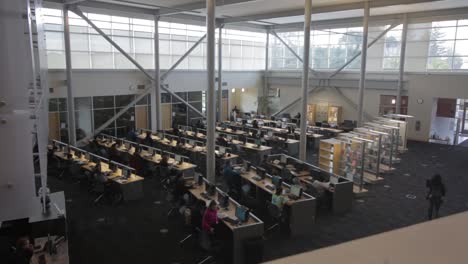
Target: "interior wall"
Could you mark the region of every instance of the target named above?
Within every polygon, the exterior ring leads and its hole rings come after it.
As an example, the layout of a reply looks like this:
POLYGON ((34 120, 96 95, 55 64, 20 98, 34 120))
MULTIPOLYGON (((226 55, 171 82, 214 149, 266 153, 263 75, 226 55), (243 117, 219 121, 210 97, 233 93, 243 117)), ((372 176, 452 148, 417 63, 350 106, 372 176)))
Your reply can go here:
MULTIPOLYGON (((446 98, 467 98, 468 94, 468 74, 458 73, 407 73, 405 76, 405 88, 402 95, 408 95, 409 99, 408 106, 408 114, 416 117, 409 121, 408 130, 408 138, 414 140, 427 141, 430 135, 432 114, 433 99, 441 97, 446 98), (421 122, 420 130, 416 131, 416 121, 421 122), (418 99, 422 99, 422 103, 418 103, 418 99)), ((364 111, 373 116, 378 116, 379 112, 380 95, 396 95, 396 85, 397 75, 394 71, 393 73, 369 73, 367 78, 372 79, 369 83, 368 87, 377 89, 366 89, 364 100, 364 111), (380 82, 378 81, 387 83, 378 89, 371 82, 380 82)), ((324 101, 343 106, 343 119, 357 120, 357 115, 356 110, 331 89, 326 90, 321 90, 309 96, 309 102, 315 103, 324 101)), ((272 88, 280 88, 281 92, 278 109, 280 109, 296 99, 300 97, 300 72, 288 72, 286 77, 281 74, 282 78, 292 78, 291 85, 282 84, 282 85, 269 83, 272 88)), ((337 78, 345 79, 349 79, 347 86, 344 81, 340 84, 347 88, 341 88, 342 92, 357 104, 358 91, 355 80, 358 79, 358 73, 346 72, 337 76, 337 78)), ((300 105, 298 103, 295 107, 290 108, 285 112, 294 113, 298 113, 300 105)))
POLYGON ((238 109, 242 112, 250 112, 252 111, 257 112, 258 106, 258 93, 259 89, 255 88, 245 88, 244 92, 242 92, 241 88, 236 88, 234 93, 233 94, 231 90, 230 92, 231 104, 231 109, 237 106, 238 109))
MULTIPOLYGON (((141 72, 134 70, 74 70, 72 76, 72 81, 74 97, 120 95, 138 93, 137 85, 149 85, 150 83, 146 77, 141 72)), ((193 71, 174 70, 167 78, 164 83, 169 85, 169 89, 175 92, 188 91, 202 91, 207 89, 207 80, 206 71, 193 71)), ((263 82, 261 71, 228 71, 223 73, 223 82, 227 83, 222 89, 227 89, 243 87, 248 88, 254 88, 261 87, 263 82)), ((49 87, 53 88, 53 92, 50 93, 50 97, 66 97, 66 88, 65 84, 66 76, 64 70, 49 70, 49 87)))

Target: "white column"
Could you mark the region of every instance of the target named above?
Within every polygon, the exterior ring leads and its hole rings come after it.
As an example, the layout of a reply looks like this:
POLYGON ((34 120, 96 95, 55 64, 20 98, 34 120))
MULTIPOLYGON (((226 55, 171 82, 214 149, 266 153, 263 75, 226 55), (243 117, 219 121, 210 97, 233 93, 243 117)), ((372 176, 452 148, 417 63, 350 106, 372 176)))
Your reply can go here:
POLYGON ((155 69, 154 76, 154 80, 153 84, 154 88, 153 92, 151 94, 151 127, 153 131, 162 129, 161 101, 160 73, 159 54, 159 27, 158 29, 159 16, 157 13, 154 17, 154 65, 155 69))
POLYGON ((215 88, 215 0, 206 0, 206 4, 207 14, 206 18, 207 36, 207 83, 208 81, 206 114, 207 118, 207 139, 206 143, 207 153, 207 162, 206 166, 207 172, 207 180, 214 184, 215 182, 215 115, 216 111, 215 88))
POLYGON ((357 122, 358 126, 361 126, 363 122, 363 111, 364 95, 366 75, 367 48, 368 38, 368 30, 369 8, 369 2, 365 0, 364 5, 363 30, 362 53, 361 54, 361 61, 360 78, 358 96, 358 118, 357 122))
POLYGON ((302 92, 302 102, 300 124, 300 141, 299 158, 304 161, 306 161, 307 155, 307 111, 309 80, 309 63, 310 41, 311 17, 311 0, 305 0, 304 25, 304 40, 303 53, 302 92))
POLYGON ((76 139, 74 101, 72 87, 72 64, 71 57, 70 38, 69 21, 68 10, 68 6, 64 4, 63 10, 64 32, 65 62, 66 60, 66 70, 67 82, 66 80, 67 88, 67 100, 68 122, 68 132, 69 144, 76 145, 76 139))
POLYGON ((403 26, 401 40, 400 60, 399 69, 399 77, 397 94, 396 107, 396 114, 400 114, 401 105, 401 101, 403 85, 405 68, 405 63, 406 45, 407 37, 408 23, 407 16, 405 13, 403 20, 403 26))
POLYGON ((218 96, 217 103, 218 107, 217 116, 217 121, 220 122, 222 121, 222 30, 223 26, 219 24, 218 31, 218 81, 218 96))

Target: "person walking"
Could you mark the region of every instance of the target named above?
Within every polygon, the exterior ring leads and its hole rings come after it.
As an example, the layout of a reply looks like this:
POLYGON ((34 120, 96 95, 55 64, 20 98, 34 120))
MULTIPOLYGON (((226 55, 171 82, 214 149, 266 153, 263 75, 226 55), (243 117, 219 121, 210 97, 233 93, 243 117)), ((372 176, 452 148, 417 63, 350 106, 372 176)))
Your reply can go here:
POLYGON ((428 217, 430 221, 433 217, 433 211, 435 214, 435 218, 438 218, 439 214, 439 210, 441 205, 443 201, 443 197, 445 196, 446 192, 445 185, 443 184, 441 176, 439 174, 435 174, 431 179, 427 181, 426 185, 428 189, 428 193, 426 197, 427 200, 429 200, 428 217))

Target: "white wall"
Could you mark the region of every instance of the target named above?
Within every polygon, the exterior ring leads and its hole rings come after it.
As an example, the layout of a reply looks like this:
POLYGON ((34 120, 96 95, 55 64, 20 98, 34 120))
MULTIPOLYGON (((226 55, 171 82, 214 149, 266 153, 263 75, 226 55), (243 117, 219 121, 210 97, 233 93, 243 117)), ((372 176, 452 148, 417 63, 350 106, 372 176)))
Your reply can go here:
POLYGON ((231 105, 232 109, 235 105, 242 112, 249 112, 253 111, 257 112, 258 106, 258 90, 260 89, 254 88, 245 88, 244 92, 242 92, 241 88, 236 88, 235 92, 230 91, 231 105))
MULTIPOLYGON (((73 70, 72 80, 74 97, 117 95, 137 93, 137 85, 146 85, 151 84, 141 72, 134 70, 73 70)), ((207 89, 207 80, 206 71, 188 71, 176 70, 170 74, 164 83, 169 84, 169 89, 175 92, 188 91, 201 91, 207 89)), ((262 77, 262 73, 257 71, 232 71, 230 72, 223 72, 223 82, 227 82, 227 86, 223 86, 223 89, 240 88, 240 87, 251 88, 261 87, 263 82, 262 77)), ((50 97, 66 97, 65 74, 64 70, 49 70, 49 87, 54 87, 54 92, 50 94, 50 97)))
MULTIPOLYGON (((409 99, 408 108, 408 114, 415 116, 415 118, 409 122, 408 134, 408 138, 416 140, 427 141, 430 135, 433 101, 434 98, 468 98, 468 74, 458 73, 407 73, 405 76, 405 88, 402 95, 408 95, 409 99), (415 122, 420 120, 421 124, 420 132, 415 130, 415 122), (422 104, 417 104, 417 99, 424 99, 422 104)), ((380 95, 396 95, 396 83, 397 77, 396 73, 368 73, 369 84, 368 87, 373 89, 366 89, 364 100, 364 111, 373 116, 377 116, 379 111, 380 95)), ((288 73, 272 73, 273 76, 279 75, 283 78, 289 78, 291 85, 272 85, 272 88, 281 88, 281 93, 279 109, 298 98, 300 94, 300 72, 290 72, 288 73)), ((343 119, 357 120, 356 110, 332 90, 323 90, 309 96, 309 101, 313 103, 324 101, 343 106, 343 119)), ((348 73, 339 74, 336 78, 347 79, 354 79, 349 81, 347 86, 344 80, 340 84, 348 87, 340 90, 357 104, 357 95, 356 80, 358 77, 358 73, 346 72, 348 73)), ((287 110, 287 112, 294 113, 298 112, 299 105, 287 110)))

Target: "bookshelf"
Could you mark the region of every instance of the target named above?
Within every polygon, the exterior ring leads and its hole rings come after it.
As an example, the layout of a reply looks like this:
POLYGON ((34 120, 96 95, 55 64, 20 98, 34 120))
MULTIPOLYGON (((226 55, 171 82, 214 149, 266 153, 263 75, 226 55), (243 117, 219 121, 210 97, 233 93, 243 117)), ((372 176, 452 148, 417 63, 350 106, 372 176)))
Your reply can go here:
POLYGON ((320 140, 319 157, 319 167, 331 173, 338 174, 340 169, 341 151, 341 147, 342 145, 340 141, 332 138, 332 139, 320 140))

